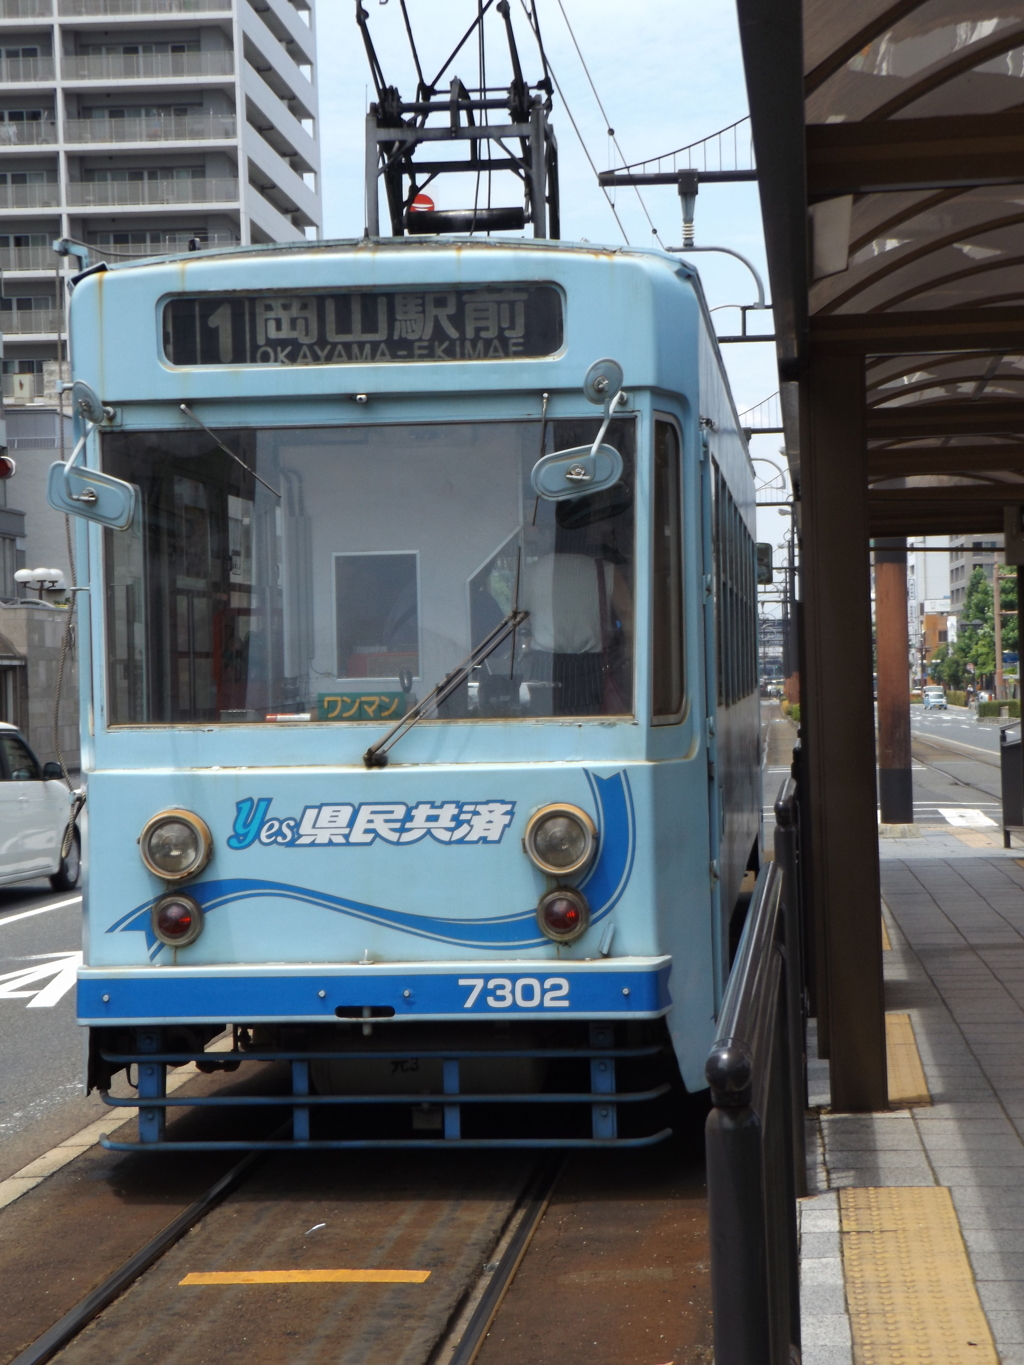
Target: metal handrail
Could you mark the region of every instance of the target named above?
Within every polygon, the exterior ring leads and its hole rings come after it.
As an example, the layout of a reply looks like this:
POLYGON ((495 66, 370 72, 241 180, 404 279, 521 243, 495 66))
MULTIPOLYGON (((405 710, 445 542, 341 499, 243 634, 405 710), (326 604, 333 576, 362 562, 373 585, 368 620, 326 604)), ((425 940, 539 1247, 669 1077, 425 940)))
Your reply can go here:
POLYGON ((756 1088, 765 1071, 765 1051, 771 1036, 771 1022, 782 965, 777 947, 779 911, 782 887, 781 872, 774 863, 767 863, 759 876, 743 933, 724 996, 719 1021, 719 1033, 707 1060, 705 1071, 715 1105, 733 1107, 757 1104, 756 1088))
POLYGON ((706 1125, 706 1138, 715 1358, 717 1365, 787 1365, 800 1346, 799 1267, 796 1224, 796 1196, 804 1191, 803 1113, 805 1101, 804 1026, 797 835, 797 785, 787 778, 776 804, 775 860, 764 865, 759 874, 721 1008, 718 1033, 704 1068, 714 1104, 706 1125))

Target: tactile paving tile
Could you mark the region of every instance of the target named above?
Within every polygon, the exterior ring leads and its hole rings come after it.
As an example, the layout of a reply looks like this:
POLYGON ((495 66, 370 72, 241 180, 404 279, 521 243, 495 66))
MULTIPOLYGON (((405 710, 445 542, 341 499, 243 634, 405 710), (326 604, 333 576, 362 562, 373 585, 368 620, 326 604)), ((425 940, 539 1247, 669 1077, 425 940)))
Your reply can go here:
POLYGON ((892 946, 887 927, 884 917, 881 922, 881 934, 883 951, 892 951, 892 946))
POLYGON ((885 1013, 889 1104, 895 1107, 905 1107, 913 1105, 930 1105, 932 1100, 923 1070, 910 1016, 904 1013, 885 1013))
POLYGON ((977 1290, 948 1188, 936 1187, 848 1188, 839 1190, 844 1278, 851 1323, 855 1365, 998 1365, 998 1358, 977 1290))

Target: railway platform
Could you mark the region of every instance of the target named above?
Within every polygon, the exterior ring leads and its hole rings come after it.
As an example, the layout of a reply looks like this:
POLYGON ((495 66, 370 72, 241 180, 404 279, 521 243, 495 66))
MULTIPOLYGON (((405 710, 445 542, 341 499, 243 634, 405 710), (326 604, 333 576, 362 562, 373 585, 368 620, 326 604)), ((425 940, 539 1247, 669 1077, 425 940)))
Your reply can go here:
POLYGON ((799 1202, 803 1365, 881 1365, 896 1361, 1020 1365, 1024 1362, 1024 857, 1019 849, 1003 851, 998 833, 924 825, 915 839, 882 839, 883 942, 890 1111, 871 1114, 843 1114, 830 1109, 829 1064, 815 1059, 815 1039, 809 1038, 808 1196, 799 1202))

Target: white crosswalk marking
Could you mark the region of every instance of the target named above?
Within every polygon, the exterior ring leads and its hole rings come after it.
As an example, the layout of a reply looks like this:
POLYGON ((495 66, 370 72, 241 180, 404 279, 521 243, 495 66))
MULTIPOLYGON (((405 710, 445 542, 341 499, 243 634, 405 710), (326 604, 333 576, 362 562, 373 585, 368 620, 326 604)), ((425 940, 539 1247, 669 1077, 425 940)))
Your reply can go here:
POLYGON ((996 827, 997 823, 979 809, 963 808, 941 808, 937 810, 952 826, 971 828, 996 827))
POLYGON ((31 967, 0 975, 0 999, 29 999, 28 1008, 53 1007, 75 986, 77 975, 77 969, 82 961, 82 951, 46 955, 48 960, 31 967))

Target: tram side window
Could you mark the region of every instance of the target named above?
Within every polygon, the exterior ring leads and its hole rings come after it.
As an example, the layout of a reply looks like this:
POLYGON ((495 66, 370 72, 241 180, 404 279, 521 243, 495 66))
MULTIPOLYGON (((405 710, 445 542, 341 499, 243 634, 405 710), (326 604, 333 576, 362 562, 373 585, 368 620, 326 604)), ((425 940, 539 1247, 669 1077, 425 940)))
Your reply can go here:
POLYGON ((676 720, 682 710, 684 685, 683 662, 683 619, 680 464, 678 435, 674 424, 658 420, 655 424, 653 530, 653 639, 652 646, 653 714, 655 721, 676 720))
POLYGON ((756 550, 754 541, 728 487, 716 465, 715 470, 714 537, 716 570, 718 704, 731 705, 755 691, 757 683, 756 625, 756 550))

